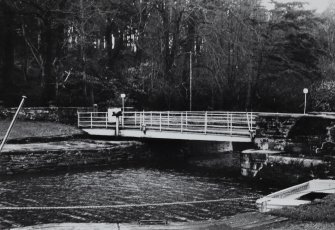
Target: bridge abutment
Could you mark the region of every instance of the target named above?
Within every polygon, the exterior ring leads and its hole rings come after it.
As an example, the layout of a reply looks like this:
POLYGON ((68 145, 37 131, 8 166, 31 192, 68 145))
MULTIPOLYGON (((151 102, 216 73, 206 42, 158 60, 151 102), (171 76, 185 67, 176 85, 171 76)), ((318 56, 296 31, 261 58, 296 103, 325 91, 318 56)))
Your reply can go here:
POLYGON ((250 177, 256 177, 264 179, 275 180, 278 182, 290 180, 294 184, 308 179, 319 178, 330 176, 335 154, 335 118, 332 116, 317 115, 281 114, 258 114, 256 134, 254 139, 257 149, 246 150, 241 152, 241 174, 250 177))

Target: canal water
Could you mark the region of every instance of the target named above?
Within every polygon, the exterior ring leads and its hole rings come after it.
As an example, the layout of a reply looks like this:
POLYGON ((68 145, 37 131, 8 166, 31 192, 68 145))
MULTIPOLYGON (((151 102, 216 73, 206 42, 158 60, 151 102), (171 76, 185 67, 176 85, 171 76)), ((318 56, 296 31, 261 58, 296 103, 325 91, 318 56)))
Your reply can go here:
MULTIPOLYGON (((0 180, 0 206, 66 206, 113 205, 151 203, 221 199, 260 196, 264 191, 256 189, 249 185, 235 179, 198 173, 169 169, 141 168, 119 168, 117 169, 106 169, 95 171, 85 171, 60 174, 18 176, 0 180)), ((189 221, 217 219, 241 212, 256 210, 253 199, 216 203, 154 207, 115 208, 74 210, 29 210, 0 211, 0 225, 5 228, 47 223, 80 222, 135 222, 139 220, 150 220, 189 221)))

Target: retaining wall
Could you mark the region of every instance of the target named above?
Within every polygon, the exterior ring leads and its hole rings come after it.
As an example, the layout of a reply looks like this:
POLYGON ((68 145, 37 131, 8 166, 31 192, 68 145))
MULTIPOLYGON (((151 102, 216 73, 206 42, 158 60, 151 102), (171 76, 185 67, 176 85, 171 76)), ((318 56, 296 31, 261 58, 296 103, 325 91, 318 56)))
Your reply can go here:
MULTIPOLYGON (((314 115, 292 114, 265 114, 259 113, 256 121, 257 125, 255 139, 255 143, 258 149, 267 150, 278 150, 292 153, 307 154, 312 154, 323 149, 324 144, 328 142, 334 142, 335 138, 335 116, 314 115)), ((330 147, 329 143, 327 147, 330 147)))

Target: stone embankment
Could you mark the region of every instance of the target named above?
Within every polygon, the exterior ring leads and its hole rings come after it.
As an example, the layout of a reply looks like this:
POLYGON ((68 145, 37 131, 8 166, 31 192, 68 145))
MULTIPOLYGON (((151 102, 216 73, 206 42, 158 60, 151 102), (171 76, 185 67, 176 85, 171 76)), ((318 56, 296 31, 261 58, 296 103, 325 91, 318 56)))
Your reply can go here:
POLYGON ((245 150, 241 152, 241 173, 245 176, 257 177, 280 181, 280 177, 285 181, 289 180, 293 184, 316 178, 332 178, 335 174, 334 168, 335 162, 335 116, 332 114, 310 114, 306 115, 298 114, 259 114, 257 122, 257 126, 255 138, 255 149, 245 150))

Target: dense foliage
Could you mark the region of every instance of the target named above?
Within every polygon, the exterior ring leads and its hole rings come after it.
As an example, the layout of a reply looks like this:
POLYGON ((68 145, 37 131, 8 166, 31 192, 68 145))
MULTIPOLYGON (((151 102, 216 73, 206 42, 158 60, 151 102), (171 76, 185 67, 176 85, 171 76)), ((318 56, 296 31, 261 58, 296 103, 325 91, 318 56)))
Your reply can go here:
POLYGON ((324 14, 317 16, 314 12, 304 9, 302 3, 282 3, 274 2, 274 10, 268 10, 261 6, 260 0, 111 0, 0 0, 0 75, 0 98, 6 106, 16 105, 22 94, 26 94, 29 98, 28 103, 35 106, 53 104, 61 106, 84 106, 96 103, 102 106, 115 106, 120 104, 120 93, 127 93, 126 105, 139 109, 184 110, 189 109, 192 94, 192 110, 244 110, 281 112, 288 111, 302 111, 304 99, 302 89, 306 87, 310 89, 314 108, 308 109, 330 110, 334 109, 333 95, 335 66, 335 17, 331 6, 324 14), (192 76, 192 93, 190 93, 190 76, 192 76))

